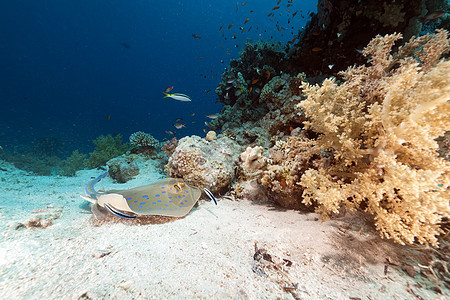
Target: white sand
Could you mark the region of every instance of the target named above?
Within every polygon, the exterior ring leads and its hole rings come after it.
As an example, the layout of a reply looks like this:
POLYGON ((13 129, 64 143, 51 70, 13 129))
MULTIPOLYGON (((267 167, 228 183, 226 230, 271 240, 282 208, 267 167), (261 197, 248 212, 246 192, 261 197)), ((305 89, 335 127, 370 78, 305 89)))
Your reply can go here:
MULTIPOLYGON (((435 293, 415 285, 414 279, 392 266, 384 276, 385 259, 389 257, 393 261, 400 261, 411 250, 380 239, 360 215, 321 223, 313 213, 306 214, 291 210, 284 211, 265 203, 220 199, 218 206, 202 200, 199 207, 184 218, 160 224, 131 221, 114 218, 102 224, 95 222, 92 214, 79 207, 83 201, 78 195, 83 193, 84 186, 91 177, 99 175, 98 170, 80 171, 74 178, 63 178, 32 176, 3 163, 8 172, 0 172, 1 187, 0 202, 0 299, 278 299, 357 299, 418 299, 413 294, 419 295, 424 299, 440 299, 435 293), (59 218, 48 228, 12 229, 8 224, 29 219, 33 215, 51 214, 62 208, 59 218), (264 261, 256 262, 256 266, 265 270, 266 277, 253 272, 255 243, 270 254, 274 262, 291 261, 292 265, 274 269, 273 264, 264 261), (292 293, 283 290, 281 285, 287 282, 299 285, 292 293)), ((161 175, 150 173, 123 185, 115 184, 107 177, 97 187, 108 189, 125 188, 145 184, 159 179, 161 175)))

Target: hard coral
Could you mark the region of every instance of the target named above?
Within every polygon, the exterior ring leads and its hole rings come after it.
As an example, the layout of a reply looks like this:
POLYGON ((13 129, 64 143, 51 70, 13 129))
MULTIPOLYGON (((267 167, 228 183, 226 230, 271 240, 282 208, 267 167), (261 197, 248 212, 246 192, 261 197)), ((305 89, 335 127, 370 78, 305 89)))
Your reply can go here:
POLYGON ((450 103, 450 61, 438 58, 449 50, 449 42, 446 31, 438 31, 436 34, 412 39, 394 55, 390 54, 392 45, 402 36, 398 34, 375 37, 364 50, 364 54, 371 57, 371 65, 350 68, 342 74, 346 81, 339 86, 333 79, 326 79, 321 86, 312 86, 305 83, 301 86, 308 99, 299 104, 309 119, 307 127, 320 134, 316 144, 323 149, 331 152, 331 163, 307 170, 301 178, 300 184, 304 188, 303 202, 307 204, 317 202, 319 211, 326 217, 343 205, 349 208, 363 207, 375 217, 376 227, 384 238, 391 238, 400 243, 412 243, 416 240, 421 243, 437 245, 437 237, 442 231, 439 226, 442 219, 450 217, 449 196, 448 189, 450 185, 450 163, 437 155, 438 146, 435 139, 443 134, 450 126, 450 103))

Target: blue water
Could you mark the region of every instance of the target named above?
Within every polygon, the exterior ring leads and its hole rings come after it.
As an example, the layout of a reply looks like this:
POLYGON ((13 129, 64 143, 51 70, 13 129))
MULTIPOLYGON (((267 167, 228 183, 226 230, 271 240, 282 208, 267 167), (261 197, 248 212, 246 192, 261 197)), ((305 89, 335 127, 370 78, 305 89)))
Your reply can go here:
POLYGON ((205 115, 220 112, 222 105, 217 103, 214 90, 220 80, 220 76, 232 58, 237 58, 246 40, 271 39, 285 43, 292 39, 307 21, 307 12, 316 10, 315 1, 296 1, 286 9, 287 1, 283 0, 270 21, 268 15, 279 2, 266 0, 242 1, 181 1, 57 0, 15 0, 0 2, 0 67, 1 71, 0 90, 0 145, 6 150, 14 151, 18 147, 30 144, 35 139, 49 136, 62 138, 66 154, 77 148, 86 153, 93 149, 92 140, 101 134, 121 133, 125 140, 135 131, 146 131, 160 140, 168 137, 166 130, 176 131, 178 137, 195 134, 203 135, 205 115), (162 92, 169 85, 175 86, 173 92, 188 94, 193 100, 189 103, 162 98, 162 92), (300 13, 288 24, 287 9, 292 13, 301 9, 305 18, 300 17, 300 13), (182 118, 187 128, 176 130, 173 126, 177 118, 182 118), (252 27, 250 32, 241 33, 240 26, 252 27), (279 32, 275 25, 276 21, 287 29, 279 32), (192 34, 200 35, 201 39, 192 38, 192 34), (230 39, 235 34, 237 39, 230 39))

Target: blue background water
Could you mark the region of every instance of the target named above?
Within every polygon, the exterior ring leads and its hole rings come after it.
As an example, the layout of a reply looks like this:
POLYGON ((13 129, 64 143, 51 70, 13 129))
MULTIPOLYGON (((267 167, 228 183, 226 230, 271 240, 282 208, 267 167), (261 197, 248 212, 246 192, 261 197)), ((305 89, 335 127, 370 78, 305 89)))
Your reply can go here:
POLYGON ((149 132, 158 139, 171 138, 164 132, 168 130, 177 131, 177 137, 194 134, 203 136, 205 115, 219 112, 222 106, 215 102, 214 89, 220 81, 220 76, 231 58, 235 58, 247 39, 257 40, 263 38, 285 42, 291 40, 307 21, 307 12, 316 10, 314 0, 294 1, 293 7, 285 8, 289 1, 283 0, 273 18, 282 26, 290 29, 279 32, 268 16, 278 1, 260 0, 249 1, 243 6, 244 1, 216 1, 82 0, 45 0, 39 1, 16 0, 0 2, 0 68, 1 72, 0 91, 0 145, 11 152, 22 145, 28 145, 36 138, 50 136, 63 138, 66 154, 77 148, 86 153, 93 147, 92 140, 101 134, 121 133, 125 141, 135 130, 149 132), (175 87, 173 91, 188 94, 193 102, 181 102, 170 99, 162 99, 162 92, 169 84, 175 87), (187 128, 179 130, 173 128, 176 118, 182 118, 187 128), (306 18, 302 18, 300 11, 289 25, 287 9, 292 13, 299 9, 306 18), (240 26, 253 27, 250 32, 241 33, 240 26), (192 34, 200 35, 201 39, 192 38, 192 34), (237 39, 229 39, 234 33, 237 39), (251 19, 244 25, 245 18, 251 19))

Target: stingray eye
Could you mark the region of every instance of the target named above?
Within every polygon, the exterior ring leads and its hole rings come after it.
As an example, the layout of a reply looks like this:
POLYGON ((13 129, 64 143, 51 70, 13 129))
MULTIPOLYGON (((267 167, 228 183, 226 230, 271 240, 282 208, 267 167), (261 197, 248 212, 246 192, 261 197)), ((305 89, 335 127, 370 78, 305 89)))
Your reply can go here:
POLYGON ((184 186, 184 183, 179 182, 174 185, 174 186, 177 191, 177 192, 181 192, 184 186))

